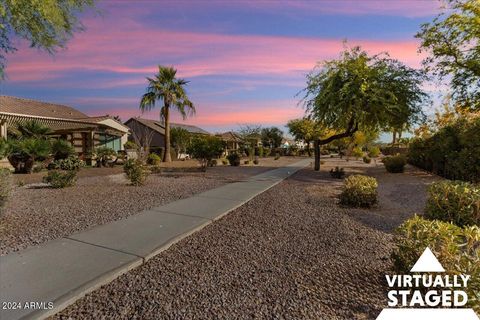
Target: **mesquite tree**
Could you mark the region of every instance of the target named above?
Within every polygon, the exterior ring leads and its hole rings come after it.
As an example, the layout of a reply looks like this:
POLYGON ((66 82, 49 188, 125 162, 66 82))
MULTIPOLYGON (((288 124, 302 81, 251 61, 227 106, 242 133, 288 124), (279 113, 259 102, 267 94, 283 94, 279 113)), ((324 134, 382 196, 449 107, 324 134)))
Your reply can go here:
POLYGON ((315 171, 320 169, 320 146, 342 138, 350 137, 359 130, 370 131, 388 128, 403 123, 409 124, 417 122, 424 117, 421 106, 428 96, 419 88, 424 78, 423 73, 408 67, 396 60, 390 58, 386 55, 380 55, 370 56, 358 46, 342 53, 339 59, 327 61, 311 72, 307 77, 307 86, 304 90, 305 95, 303 101, 308 115, 321 125, 335 132, 327 137, 315 139, 315 171))

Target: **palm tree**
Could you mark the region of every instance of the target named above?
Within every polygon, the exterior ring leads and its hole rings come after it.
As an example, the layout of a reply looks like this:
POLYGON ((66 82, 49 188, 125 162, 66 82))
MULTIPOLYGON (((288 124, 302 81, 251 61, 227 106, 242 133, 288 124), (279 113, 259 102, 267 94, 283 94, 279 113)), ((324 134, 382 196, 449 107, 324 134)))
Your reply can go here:
POLYGON ((164 162, 171 162, 170 147, 170 126, 169 124, 170 108, 173 107, 182 115, 183 119, 186 119, 188 115, 196 113, 193 103, 188 99, 184 86, 189 82, 183 79, 177 79, 176 76, 177 70, 172 67, 167 67, 160 65, 158 67, 158 73, 152 78, 147 77, 148 83, 147 92, 141 97, 140 108, 143 112, 153 109, 157 100, 164 101, 160 111, 160 117, 164 122, 165 131, 164 162))

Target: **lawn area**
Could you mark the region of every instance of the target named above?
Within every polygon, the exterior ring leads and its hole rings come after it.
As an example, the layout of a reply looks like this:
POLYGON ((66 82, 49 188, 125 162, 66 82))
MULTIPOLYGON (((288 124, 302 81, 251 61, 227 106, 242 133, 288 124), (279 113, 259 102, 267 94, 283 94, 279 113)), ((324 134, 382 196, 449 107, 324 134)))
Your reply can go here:
MULTIPOLYGON (((4 254, 68 235, 135 214, 147 209, 180 199, 189 197, 195 194, 275 168, 299 161, 299 157, 283 157, 277 160, 270 158, 261 158, 259 165, 243 165, 239 167, 221 166, 209 168, 207 172, 186 172, 155 174, 150 175, 145 185, 136 187, 128 185, 120 166, 112 168, 85 168, 80 170, 78 182, 75 186, 63 189, 51 189, 39 184, 46 172, 13 175, 15 181, 13 193, 0 220, 0 253, 4 254)), ((198 161, 174 161, 168 166, 185 166, 198 167, 198 161)))
POLYGON ((149 260, 146 264, 121 276, 109 284, 86 296, 52 318, 57 319, 88 319, 100 317, 115 319, 147 319, 274 318, 281 314, 283 318, 300 319, 374 319, 386 305, 384 276, 391 266, 389 256, 393 245, 391 229, 416 212, 421 212, 425 202, 426 186, 438 178, 409 166, 403 174, 387 174, 381 163, 366 164, 360 161, 327 158, 319 173, 309 168, 302 170, 276 186, 261 194, 224 217, 176 244, 166 251, 149 260), (380 205, 372 209, 348 209, 337 205, 342 180, 331 178, 328 171, 335 166, 343 166, 347 174, 364 173, 375 176, 379 182, 380 205))

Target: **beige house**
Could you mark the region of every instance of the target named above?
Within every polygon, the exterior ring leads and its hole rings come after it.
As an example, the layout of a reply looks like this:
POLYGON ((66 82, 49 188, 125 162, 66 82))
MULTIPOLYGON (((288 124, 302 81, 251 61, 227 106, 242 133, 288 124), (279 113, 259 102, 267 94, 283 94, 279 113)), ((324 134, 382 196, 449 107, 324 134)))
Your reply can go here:
POLYGON ((116 151, 123 150, 123 145, 128 140, 129 128, 111 117, 107 115, 103 116, 91 117, 69 106, 27 99, 8 96, 0 96, 0 138, 8 139, 8 131, 10 127, 15 127, 19 124, 32 120, 35 120, 49 127, 52 131, 51 135, 69 141, 74 147, 80 158, 84 159, 93 152, 95 148, 102 146, 110 147, 116 151))
POLYGON ((243 142, 241 138, 235 133, 231 131, 227 131, 229 132, 220 133, 215 135, 218 137, 223 141, 224 141, 226 147, 225 154, 226 155, 227 155, 231 152, 236 151, 240 148, 240 144, 243 142))

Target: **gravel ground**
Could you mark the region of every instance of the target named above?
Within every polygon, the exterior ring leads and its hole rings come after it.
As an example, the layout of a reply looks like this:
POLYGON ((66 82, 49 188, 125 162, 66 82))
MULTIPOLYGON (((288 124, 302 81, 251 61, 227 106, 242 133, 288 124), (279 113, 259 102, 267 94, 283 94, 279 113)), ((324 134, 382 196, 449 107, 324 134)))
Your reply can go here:
POLYGON ((390 267, 389 256, 392 246, 391 228, 423 205, 425 183, 433 181, 433 177, 418 177, 418 171, 411 169, 406 173, 390 177, 384 170, 374 164, 368 165, 355 161, 329 159, 320 173, 308 169, 303 170, 227 215, 150 260, 144 265, 123 275, 111 283, 88 295, 52 318, 55 319, 249 319, 254 318, 277 319, 374 319, 386 303, 384 276, 390 267), (329 177, 328 170, 337 165, 345 167, 347 173, 370 172, 380 180, 381 201, 388 201, 386 206, 367 211, 339 208, 336 197, 342 182, 329 177), (409 204, 390 207, 391 203, 401 202, 410 196, 409 204), (417 188, 410 188, 408 181, 412 184, 422 181, 417 188), (386 217, 386 211, 397 219, 386 217), (367 218, 358 218, 367 212, 367 218))
POLYGON ((137 187, 130 186, 119 168, 95 168, 82 170, 77 185, 73 187, 62 189, 50 189, 37 183, 40 178, 35 175, 14 175, 15 179, 29 178, 29 184, 21 187, 16 186, 0 220, 0 251, 2 255, 50 240, 62 237, 106 223, 123 218, 149 208, 180 199, 189 197, 195 194, 269 170, 275 167, 286 165, 301 160, 293 157, 285 157, 275 161, 271 159, 261 159, 260 166, 244 166, 238 167, 222 166, 211 168, 205 173, 171 173, 160 175, 151 175, 145 186, 137 187))

